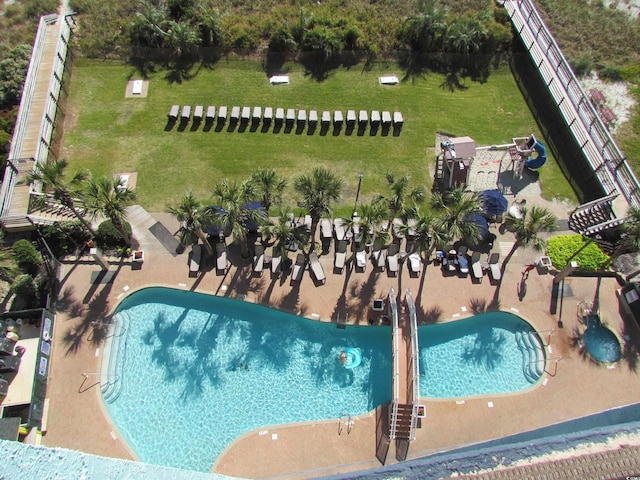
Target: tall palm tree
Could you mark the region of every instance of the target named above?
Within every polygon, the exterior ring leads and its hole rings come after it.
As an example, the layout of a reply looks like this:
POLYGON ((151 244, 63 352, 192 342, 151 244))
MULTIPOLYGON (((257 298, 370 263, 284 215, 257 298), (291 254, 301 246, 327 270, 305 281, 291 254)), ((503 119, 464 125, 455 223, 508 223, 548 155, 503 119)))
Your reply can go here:
POLYGON ((295 244, 304 249, 308 245, 310 238, 307 228, 304 224, 296 224, 291 222, 289 209, 284 208, 280 208, 278 214, 277 221, 267 220, 262 229, 263 238, 268 242, 274 241, 274 253, 281 257, 283 261, 287 259, 287 245, 295 244))
POLYGON ((384 201, 387 205, 389 217, 388 218, 387 231, 390 231, 395 237, 395 232, 391 230, 395 218, 405 215, 405 210, 413 208, 424 200, 426 193, 426 189, 422 186, 416 187, 410 190, 410 177, 407 175, 397 178, 393 173, 387 173, 385 176, 390 192, 389 197, 379 196, 376 201, 384 201))
POLYGON ((451 240, 461 239, 462 241, 474 243, 480 240, 480 230, 477 224, 469 219, 473 214, 482 213, 482 204, 476 193, 466 193, 462 187, 458 187, 443 194, 437 193, 433 194, 431 198, 431 204, 436 212, 437 218, 435 229, 439 232, 447 232, 451 240))
POLYGON ((213 223, 214 211, 206 207, 204 203, 195 198, 192 192, 189 191, 184 194, 179 204, 174 206, 168 206, 167 210, 170 214, 174 215, 181 225, 180 234, 180 242, 183 246, 194 242, 194 238, 200 240, 204 246, 209 256, 213 256, 213 249, 208 240, 204 229, 213 223))
POLYGON ((94 218, 99 215, 103 215, 111 221, 114 226, 121 234, 127 247, 131 245, 131 240, 130 235, 124 225, 126 221, 126 207, 132 203, 136 197, 135 191, 125 186, 123 180, 120 176, 114 177, 105 176, 97 180, 90 179, 85 188, 83 194, 86 207, 90 215, 94 218))
POLYGON ((323 167, 315 167, 311 175, 303 174, 294 179, 294 187, 297 192, 302 195, 306 207, 312 220, 310 235, 311 235, 311 251, 315 250, 315 239, 318 223, 323 216, 331 216, 331 204, 336 201, 339 200, 344 183, 343 179, 337 176, 329 170, 323 167))
POLYGON ((376 239, 381 245, 388 242, 388 235, 387 231, 381 229, 381 225, 388 215, 387 205, 383 202, 374 202, 368 204, 362 204, 358 206, 359 213, 359 217, 342 218, 343 224, 347 229, 352 229, 357 222, 360 230, 361 238, 360 243, 367 246, 373 244, 376 239))
POLYGON ((450 239, 448 232, 439 228, 438 220, 431 211, 422 211, 418 208, 416 208, 409 221, 405 221, 400 225, 398 233, 408 238, 410 235, 414 240, 410 242, 411 248, 406 252, 409 254, 416 252, 424 256, 427 262, 436 246, 442 248, 450 239))
POLYGON ((185 22, 172 22, 168 32, 168 43, 173 55, 179 59, 191 56, 195 52, 196 48, 200 45, 201 41, 197 28, 185 22))
POLYGON ((253 200, 255 194, 250 182, 246 181, 241 183, 231 182, 225 179, 213 187, 215 188, 213 194, 217 204, 222 208, 214 213, 214 223, 224 232, 230 232, 233 236, 233 241, 238 243, 243 257, 248 257, 247 232, 247 225, 255 225, 259 226, 263 224, 266 218, 266 214, 264 210, 254 209, 247 208, 247 204, 253 200))
POLYGON ((274 169, 270 168, 262 168, 252 174, 250 178, 250 182, 253 186, 255 192, 260 198, 261 203, 267 213, 269 212, 273 204, 279 204, 282 199, 282 194, 287 184, 285 180, 279 177, 274 169))
POLYGON ((63 205, 72 211, 77 218, 94 238, 96 234, 76 206, 76 197, 80 196, 85 182, 90 176, 89 172, 83 169, 76 172, 68 179, 65 173, 68 163, 65 159, 57 159, 43 164, 38 164, 37 168, 26 177, 27 183, 41 182, 45 185, 45 189, 51 192, 52 196, 63 205))
POLYGON ((502 264, 502 270, 519 247, 531 247, 538 251, 544 251, 547 244, 546 240, 538 236, 542 232, 554 232, 557 228, 557 217, 546 208, 533 205, 530 210, 526 207, 521 207, 521 216, 514 216, 512 213, 508 212, 504 220, 505 226, 508 230, 513 232, 515 236, 515 241, 511 250, 505 258, 502 264))

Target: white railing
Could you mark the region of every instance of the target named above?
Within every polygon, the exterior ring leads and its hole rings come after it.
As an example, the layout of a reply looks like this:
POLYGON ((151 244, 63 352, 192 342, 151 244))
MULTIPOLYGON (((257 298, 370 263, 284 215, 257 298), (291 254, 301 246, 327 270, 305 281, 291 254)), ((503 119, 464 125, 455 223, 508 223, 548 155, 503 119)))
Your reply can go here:
POLYGON ((411 342, 411 366, 413 394, 412 395, 412 413, 410 433, 410 439, 415 441, 420 407, 420 384, 419 361, 419 349, 418 336, 417 319, 415 303, 410 289, 406 290, 405 300, 409 314, 411 342))
POLYGON ((557 43, 547 28, 531 0, 510 0, 504 2, 515 28, 532 58, 549 91, 556 103, 575 139, 603 188, 605 196, 618 191, 622 193, 628 204, 640 208, 640 183, 583 89, 557 43))
POLYGON ((399 343, 398 316, 397 301, 395 291, 391 287, 388 297, 388 313, 391 320, 392 334, 392 398, 389 415, 390 417, 390 438, 395 439, 397 431, 398 409, 400 400, 399 385, 400 380, 399 363, 399 343))

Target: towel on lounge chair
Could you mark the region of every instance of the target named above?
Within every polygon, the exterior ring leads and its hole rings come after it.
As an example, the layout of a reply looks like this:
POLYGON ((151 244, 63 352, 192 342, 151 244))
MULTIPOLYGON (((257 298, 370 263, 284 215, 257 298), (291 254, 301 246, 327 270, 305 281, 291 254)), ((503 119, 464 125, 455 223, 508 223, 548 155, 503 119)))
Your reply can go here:
POLYGON ((324 284, 326 279, 325 273, 323 268, 320 262, 316 252, 311 252, 309 255, 310 268, 314 275, 317 281, 324 284))
POLYGON ((420 255, 418 253, 414 252, 408 256, 409 266, 410 272, 414 273, 419 274, 421 270, 421 266, 422 262, 420 255))
POLYGON ((343 240, 339 240, 337 243, 336 248, 334 266, 337 269, 341 271, 344 268, 346 260, 347 242, 343 240))
POLYGON ((489 260, 489 264, 491 275, 494 280, 501 280, 501 265, 498 263, 500 254, 498 253, 491 253, 489 260))
POLYGON ((197 276, 200 268, 201 254, 201 246, 198 244, 192 246, 192 249, 189 264, 189 277, 193 277, 197 276))
POLYGON ((396 275, 398 271, 398 256, 399 248, 397 244, 391 244, 387 250, 387 258, 388 270, 392 275, 396 275))
POLYGON ((386 262, 386 250, 379 247, 374 247, 374 249, 372 253, 372 258, 374 266, 380 268, 380 269, 384 269, 386 262))
POLYGON ((305 263, 306 263, 304 254, 297 254, 296 262, 293 268, 292 275, 292 282, 296 282, 300 280, 304 269, 305 263))
POLYGON ((258 244, 254 248, 253 267, 253 271, 261 274, 263 270, 264 266, 264 250, 263 246, 258 244))

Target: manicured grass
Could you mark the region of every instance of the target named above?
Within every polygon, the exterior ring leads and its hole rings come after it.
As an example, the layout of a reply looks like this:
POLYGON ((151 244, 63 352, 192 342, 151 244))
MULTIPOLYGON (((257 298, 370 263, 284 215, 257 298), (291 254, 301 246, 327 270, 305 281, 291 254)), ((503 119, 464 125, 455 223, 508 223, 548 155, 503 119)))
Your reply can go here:
MULTIPOLYGON (((354 199, 359 171, 364 173, 360 199, 366 201, 387 190, 383 175, 387 172, 411 175, 413 184, 431 187, 435 160, 435 132, 441 130, 458 136, 469 135, 480 145, 508 143, 512 137, 533 134, 541 136, 508 68, 493 72, 485 84, 466 82, 466 89, 453 91, 443 88, 444 76, 432 74, 391 87, 379 86, 378 75, 391 73, 402 74, 394 65, 365 73, 358 68, 334 71, 326 81, 319 83, 306 76, 298 66, 292 65, 289 72, 291 85, 271 86, 259 63, 248 61, 221 61, 213 70, 201 69, 181 83, 168 83, 165 71, 151 74, 147 98, 125 98, 126 80, 138 77, 132 68, 120 63, 80 59, 74 62, 69 91, 62 156, 71 162, 71 170, 86 166, 95 176, 128 171, 138 171, 138 202, 150 211, 163 211, 166 205, 177 201, 185 190, 192 189, 200 198, 209 198, 214 184, 224 178, 242 180, 259 167, 272 167, 292 183, 293 177, 318 165, 329 167, 345 180, 341 210, 347 212, 354 199), (209 105, 279 107, 323 111, 352 109, 402 111, 405 123, 400 136, 363 135, 331 135, 321 136, 318 129, 313 135, 289 133, 256 132, 203 131, 203 125, 193 132, 191 122, 183 132, 176 127, 166 132, 167 114, 171 105, 209 105)), ((546 197, 575 198, 554 161, 550 160, 540 173, 546 197)), ((295 205, 295 194, 290 186, 286 203, 295 205)))

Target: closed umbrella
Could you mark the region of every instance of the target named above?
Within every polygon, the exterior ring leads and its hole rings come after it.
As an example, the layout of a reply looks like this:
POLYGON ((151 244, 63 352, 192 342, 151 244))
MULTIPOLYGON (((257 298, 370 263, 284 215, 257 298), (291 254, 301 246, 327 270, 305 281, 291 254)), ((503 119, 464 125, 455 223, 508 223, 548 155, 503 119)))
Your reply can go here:
POLYGON ((485 190, 478 195, 482 205, 483 212, 486 217, 501 215, 508 209, 508 201, 500 191, 496 190, 485 190))

